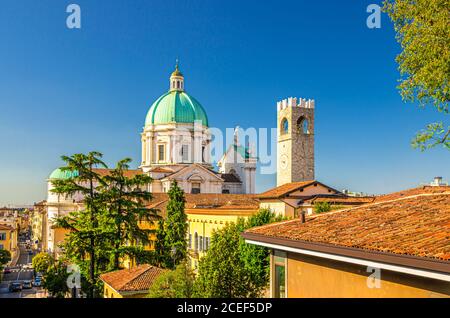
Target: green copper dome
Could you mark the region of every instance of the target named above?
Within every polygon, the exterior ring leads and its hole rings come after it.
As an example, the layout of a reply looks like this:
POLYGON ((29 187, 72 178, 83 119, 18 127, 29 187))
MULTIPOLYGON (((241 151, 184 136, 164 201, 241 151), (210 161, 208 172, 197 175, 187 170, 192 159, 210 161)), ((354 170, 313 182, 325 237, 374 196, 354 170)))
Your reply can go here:
POLYGON ((205 110, 198 101, 182 90, 171 90, 156 100, 151 107, 147 115, 145 125, 175 123, 194 123, 194 121, 201 121, 203 126, 208 126, 208 119, 205 110))
POLYGON ((65 180, 74 178, 78 176, 78 171, 64 171, 58 168, 59 169, 54 170, 49 177, 49 179, 53 179, 54 180, 56 179, 61 180, 65 180))

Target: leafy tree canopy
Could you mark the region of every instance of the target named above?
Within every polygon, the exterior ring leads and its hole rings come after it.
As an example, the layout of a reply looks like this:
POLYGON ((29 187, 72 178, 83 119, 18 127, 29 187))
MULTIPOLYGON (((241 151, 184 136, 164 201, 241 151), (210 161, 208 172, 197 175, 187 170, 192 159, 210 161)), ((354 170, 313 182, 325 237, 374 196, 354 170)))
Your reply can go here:
POLYGON ((167 214, 166 220, 161 220, 158 227, 157 234, 157 246, 156 246, 159 256, 159 265, 166 268, 174 268, 186 259, 187 247, 187 216, 185 213, 185 199, 183 190, 178 185, 175 180, 168 192, 169 200, 166 208, 167 214))
POLYGON ((0 267, 1 267, 8 263, 11 259, 11 253, 7 250, 2 249, 1 251, 0 249, 0 267))
POLYGON ((209 298, 213 297, 226 298, 236 298, 259 297, 267 287, 269 282, 269 250, 263 247, 247 244, 241 236, 241 233, 245 230, 252 227, 259 226, 273 222, 282 220, 282 217, 276 215, 267 209, 262 209, 255 215, 245 220, 241 218, 235 223, 228 223, 221 229, 213 233, 211 241, 211 245, 206 255, 200 260, 198 277, 195 284, 195 296, 209 298))
POLYGON ((48 272, 53 265, 55 261, 53 257, 50 254, 42 252, 33 257, 32 262, 33 269, 37 272, 41 273, 44 275, 48 272))
POLYGON ((185 262, 183 262, 177 266, 175 270, 169 271, 163 274, 158 277, 150 288, 148 298, 191 298, 193 295, 195 277, 194 273, 185 262))
MULTIPOLYGON (((401 77, 399 88, 402 98, 406 101, 413 102, 417 101, 421 106, 432 105, 440 112, 445 115, 449 115, 450 87, 450 17, 449 10, 450 0, 385 0, 383 9, 387 12, 394 24, 397 39, 401 46, 402 50, 396 59, 399 66, 401 77)), ((448 122, 437 122, 427 125, 425 129, 419 132, 412 143, 413 147, 423 150, 436 146, 441 145, 450 150, 450 126, 448 122)))

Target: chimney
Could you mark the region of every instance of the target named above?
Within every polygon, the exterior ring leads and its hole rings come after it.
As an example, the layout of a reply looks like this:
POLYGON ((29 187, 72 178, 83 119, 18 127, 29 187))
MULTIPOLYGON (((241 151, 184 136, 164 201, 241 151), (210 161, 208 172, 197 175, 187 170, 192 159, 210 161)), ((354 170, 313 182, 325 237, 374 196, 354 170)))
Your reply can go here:
POLYGON ((300 216, 300 221, 302 224, 306 222, 306 213, 305 211, 301 211, 300 216))

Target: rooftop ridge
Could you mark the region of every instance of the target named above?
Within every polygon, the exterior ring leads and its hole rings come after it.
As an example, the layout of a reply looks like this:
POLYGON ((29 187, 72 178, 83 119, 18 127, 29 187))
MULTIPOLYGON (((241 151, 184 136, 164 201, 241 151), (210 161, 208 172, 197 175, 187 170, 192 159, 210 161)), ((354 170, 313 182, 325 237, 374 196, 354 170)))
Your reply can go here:
MULTIPOLYGON (((417 197, 432 196, 446 195, 450 195, 450 190, 442 193, 427 193, 408 196, 391 200, 384 201, 365 204, 358 206, 334 211, 321 214, 318 214, 308 217, 307 220, 315 219, 321 217, 326 217, 324 216, 355 210, 359 208, 364 208, 368 207, 375 206, 382 204, 390 203, 413 198, 417 197)), ((260 226, 251 228, 250 234, 254 230, 264 227, 264 228, 268 228, 281 225, 282 224, 288 224, 296 222, 300 222, 300 218, 294 218, 289 220, 278 222, 273 223, 260 226)))
POLYGON ((437 193, 425 193, 412 195, 394 199, 390 200, 375 202, 364 204, 354 207, 337 210, 334 211, 321 214, 314 215, 309 217, 311 219, 327 215, 335 214, 345 212, 351 211, 360 208, 364 208, 389 203, 401 201, 406 199, 410 199, 418 197, 431 196, 450 195, 450 191, 445 191, 447 192, 437 193))

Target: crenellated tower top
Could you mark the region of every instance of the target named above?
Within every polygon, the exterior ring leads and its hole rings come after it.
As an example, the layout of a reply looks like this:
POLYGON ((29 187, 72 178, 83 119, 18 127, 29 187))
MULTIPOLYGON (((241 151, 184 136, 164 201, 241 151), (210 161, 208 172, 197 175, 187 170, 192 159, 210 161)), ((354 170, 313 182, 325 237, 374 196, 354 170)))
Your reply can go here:
POLYGON ((292 97, 287 98, 281 101, 277 102, 277 110, 279 111, 288 107, 293 107, 310 108, 314 108, 315 106, 315 101, 311 99, 307 99, 292 97))

